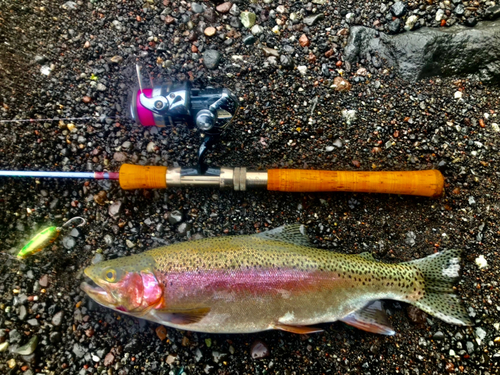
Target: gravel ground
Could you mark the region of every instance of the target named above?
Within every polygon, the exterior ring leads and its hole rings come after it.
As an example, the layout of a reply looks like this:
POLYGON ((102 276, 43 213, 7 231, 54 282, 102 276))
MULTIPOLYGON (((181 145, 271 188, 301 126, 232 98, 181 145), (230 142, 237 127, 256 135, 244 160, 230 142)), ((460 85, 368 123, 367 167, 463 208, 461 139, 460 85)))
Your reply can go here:
MULTIPOLYGON (((0 251, 13 254, 41 229, 79 215, 88 220, 86 227, 65 231, 56 242, 41 253, 20 263, 3 255, 0 271, 0 373, 7 374, 206 374, 346 374, 441 374, 446 373, 495 374, 500 367, 499 229, 499 88, 463 77, 430 79, 413 83, 403 81, 375 57, 351 67, 342 60, 350 23, 388 30, 393 18, 392 3, 316 0, 312 2, 265 1, 254 4, 240 0, 234 7, 206 2, 195 4, 170 0, 88 1, 21 0, 0 2, 0 119, 95 116, 96 120, 14 123, 0 124, 0 169, 89 171, 117 170, 123 162, 157 165, 193 165, 200 135, 188 129, 141 129, 125 117, 127 91, 134 83, 134 64, 138 62, 149 71, 154 82, 191 80, 197 86, 229 87, 241 99, 242 110, 209 157, 209 163, 216 166, 278 167, 353 170, 405 170, 439 168, 446 177, 446 195, 440 199, 366 194, 285 194, 262 191, 232 192, 198 189, 122 192, 116 183, 76 180, 0 179, 0 251), (476 326, 465 328, 449 325, 404 304, 389 301, 386 305, 397 334, 392 337, 374 335, 337 323, 324 325, 325 333, 307 336, 274 331, 248 335, 213 335, 178 331, 116 314, 91 302, 79 288, 83 268, 93 262, 137 253, 160 245, 197 238, 235 234, 248 234, 294 222, 305 223, 315 246, 348 253, 371 251, 377 259, 395 263, 429 255, 437 249, 464 248, 464 276, 457 288, 476 326), (246 28, 252 20, 244 11, 255 13, 258 27, 246 28), (347 80, 347 91, 338 91, 340 76, 347 80)), ((409 3, 400 30, 409 14, 418 14, 420 25, 435 27, 483 20, 493 2, 452 0, 442 3, 420 0, 409 3)))

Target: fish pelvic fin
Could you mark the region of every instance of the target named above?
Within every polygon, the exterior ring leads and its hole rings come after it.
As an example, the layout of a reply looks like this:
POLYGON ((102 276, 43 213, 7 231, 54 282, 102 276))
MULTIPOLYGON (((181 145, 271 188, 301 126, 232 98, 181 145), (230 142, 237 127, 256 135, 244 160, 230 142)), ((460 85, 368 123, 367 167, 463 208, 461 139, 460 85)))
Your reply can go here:
POLYGON ((350 314, 341 319, 340 320, 349 325, 368 332, 387 335, 394 335, 395 332, 384 310, 382 301, 377 300, 367 304, 365 307, 350 314))
POLYGON ((460 268, 461 250, 457 249, 451 249, 439 253, 433 254, 424 258, 404 263, 417 268, 423 275, 425 284, 423 297, 415 301, 408 301, 409 303, 438 318, 448 323, 465 326, 469 326, 473 325, 465 309, 459 296, 454 293, 453 284, 460 278, 460 268))

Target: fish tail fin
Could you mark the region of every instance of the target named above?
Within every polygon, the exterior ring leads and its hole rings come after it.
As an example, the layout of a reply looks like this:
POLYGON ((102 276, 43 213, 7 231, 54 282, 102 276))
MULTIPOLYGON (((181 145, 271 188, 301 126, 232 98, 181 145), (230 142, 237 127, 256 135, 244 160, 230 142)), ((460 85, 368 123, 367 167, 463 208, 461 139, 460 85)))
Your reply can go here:
POLYGON ((416 301, 407 301, 431 315, 443 320, 448 323, 459 325, 468 326, 473 325, 465 309, 459 296, 454 293, 453 286, 460 276, 460 264, 461 250, 457 249, 451 249, 419 259, 404 263, 414 267, 421 271, 425 280, 424 297, 416 301))

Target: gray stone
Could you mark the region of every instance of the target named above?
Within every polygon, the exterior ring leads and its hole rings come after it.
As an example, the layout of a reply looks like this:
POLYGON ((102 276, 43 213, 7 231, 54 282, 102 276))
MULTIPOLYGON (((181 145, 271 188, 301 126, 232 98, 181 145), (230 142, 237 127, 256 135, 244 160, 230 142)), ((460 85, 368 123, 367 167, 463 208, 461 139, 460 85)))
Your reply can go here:
POLYGON ((62 240, 62 245, 63 243, 64 248, 68 249, 68 250, 73 248, 76 244, 76 242, 74 238, 69 236, 64 236, 62 240))
POLYGON ((75 355, 79 358, 81 358, 85 355, 86 351, 84 347, 82 345, 75 343, 72 350, 75 355))
POLYGON ((280 58, 280 63, 284 69, 293 69, 294 65, 294 63, 293 59, 289 56, 285 55, 281 55, 280 58))
POLYGON ((500 17, 500 5, 494 5, 496 6, 492 6, 486 9, 485 13, 485 17, 492 20, 496 19, 500 17))
POLYGON ((203 54, 203 61, 206 68, 211 69, 216 69, 218 66, 220 62, 221 58, 221 53, 216 50, 206 50, 203 54))
POLYGON ((203 13, 204 11, 204 7, 200 4, 196 3, 192 2, 194 3, 191 3, 191 10, 195 13, 203 13))
POLYGON ((453 12, 457 15, 460 16, 464 15, 465 11, 465 9, 463 5, 464 4, 458 4, 455 8, 453 12))
POLYGON ((9 332, 9 342, 10 344, 19 343, 21 340, 21 334, 15 329, 14 329, 9 332))
POLYGON ((183 218, 183 216, 181 212, 177 210, 174 210, 168 214, 168 220, 170 224, 177 224, 181 222, 183 218))
POLYGON ((407 8, 406 4, 400 1, 397 1, 392 5, 390 9, 393 15, 397 17, 401 17, 405 15, 407 12, 407 8))
POLYGON ((62 323, 63 318, 64 314, 63 311, 60 311, 54 315, 51 321, 51 324, 55 326, 60 326, 62 323))
POLYGON ((120 214, 122 207, 122 202, 120 201, 116 201, 111 205, 109 206, 108 211, 109 215, 115 218, 120 214))
POLYGON ((106 91, 107 89, 107 88, 104 84, 100 83, 98 83, 97 86, 97 90, 100 91, 106 91))
POLYGON ((500 81, 500 23, 490 22, 481 22, 473 29, 458 25, 446 29, 423 28, 413 32, 391 36, 369 28, 358 26, 352 27, 345 51, 346 58, 351 64, 369 54, 376 54, 391 66, 395 67, 403 78, 413 81, 427 77, 436 76, 449 76, 469 74, 473 74, 482 81, 500 81))
POLYGON ((56 331, 57 332, 51 332, 49 336, 49 338, 50 342, 54 344, 60 342, 61 340, 61 335, 60 333, 56 331))
POLYGON ((400 18, 396 19, 387 24, 387 30, 390 32, 388 33, 394 34, 398 33, 401 27, 402 22, 400 18))
POLYGON ((27 310, 25 306, 23 304, 21 307, 20 305, 19 312, 19 318, 20 320, 24 320, 26 318, 27 314, 27 310))
POLYGON ((22 355, 26 356, 27 355, 31 355, 35 350, 37 346, 38 342, 38 336, 35 335, 24 345, 15 350, 16 353, 22 355))
POLYGON ((324 19, 324 15, 323 13, 319 13, 319 14, 309 16, 304 18, 303 21, 306 25, 311 26, 315 24, 320 20, 324 19))
POLYGON ((252 45, 256 42, 257 38, 253 35, 250 34, 243 38, 243 43, 246 45, 252 45))

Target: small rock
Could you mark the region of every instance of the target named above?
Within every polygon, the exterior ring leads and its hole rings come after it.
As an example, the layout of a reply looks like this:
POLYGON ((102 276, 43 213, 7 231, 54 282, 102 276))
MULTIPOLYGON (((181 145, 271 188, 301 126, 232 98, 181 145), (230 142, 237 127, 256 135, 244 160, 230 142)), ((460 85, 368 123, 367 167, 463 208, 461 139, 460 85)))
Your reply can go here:
POLYGON ((234 16, 236 16, 240 15, 241 12, 239 8, 236 4, 233 4, 231 8, 229 13, 234 16))
POLYGON ((163 326, 158 326, 155 330, 156 333, 158 337, 161 341, 165 340, 167 336, 167 331, 165 327, 163 326))
POLYGON ((246 11, 245 12, 241 12, 240 17, 241 22, 245 28, 250 28, 254 25, 256 21, 256 17, 255 13, 254 13, 246 11))
POLYGON ((123 57, 118 55, 114 56, 109 60, 113 63, 116 63, 117 64, 122 62, 123 61, 123 57))
POLYGON ((400 1, 397 1, 392 5, 390 9, 392 14, 397 17, 401 17, 405 15, 407 12, 407 8, 406 4, 400 1))
POLYGON ((64 247, 64 248, 68 249, 68 250, 73 248, 76 244, 76 242, 74 238, 70 236, 66 236, 62 238, 62 243, 64 247))
POLYGON ((299 39, 299 43, 302 47, 306 47, 310 45, 310 42, 306 34, 302 34, 299 39))
POLYGON ((401 19, 398 18, 387 24, 387 28, 388 32, 393 34, 398 33, 401 27, 401 19))
POLYGON ((135 244, 131 241, 128 239, 125 241, 128 248, 132 248, 135 247, 135 244))
POLYGON ((169 223, 173 225, 181 222, 183 218, 183 216, 181 212, 177 210, 173 210, 175 211, 171 211, 168 215, 168 219, 169 223))
POLYGON ((263 341, 259 340, 255 340, 251 346, 251 357, 255 359, 258 359, 268 357, 270 354, 269 348, 267 346, 263 341))
POLYGON ((492 126, 492 130, 495 132, 500 132, 500 126, 496 123, 492 123, 491 126, 492 126))
POLYGON ((72 1, 68 1, 62 5, 61 4, 61 8, 65 9, 66 10, 76 10, 78 7, 77 3, 76 3, 72 1))
POLYGON ((494 20, 500 17, 500 4, 498 5, 492 6, 486 9, 485 13, 485 17, 486 17, 491 20, 494 20))
POLYGON ((157 149, 157 147, 155 143, 151 141, 152 142, 149 142, 146 148, 147 152, 151 153, 156 151, 157 149))
POLYGON ((192 2, 194 3, 191 3, 191 10, 195 13, 203 13, 204 11, 204 7, 200 4, 196 3, 192 2))
POLYGON ((82 99, 82 101, 86 104, 90 103, 91 101, 91 97, 87 96, 84 96, 82 99))
POLYGON ((433 339, 437 340, 441 340, 445 337, 444 336, 443 332, 439 331, 438 331, 433 335, 433 339))
POLYGON ((345 79, 341 77, 337 77, 334 79, 333 86, 334 90, 340 92, 350 91, 352 86, 350 82, 345 79))
POLYGON ((95 202, 100 205, 106 205, 107 195, 106 191, 102 190, 98 192, 100 193, 93 196, 95 202))
POLYGON ((0 353, 3 352, 7 351, 7 350, 9 346, 9 342, 2 342, 4 343, 0 343, 0 353))
POLYGON ((14 329, 9 332, 9 341, 11 344, 15 344, 21 341, 21 335, 17 329, 14 329))
POLYGON ((211 69, 216 69, 219 64, 220 61, 222 56, 221 55, 217 50, 206 50, 203 54, 203 61, 206 68, 211 69))
POLYGON ((279 57, 279 51, 278 51, 275 49, 274 48, 262 47, 262 49, 264 53, 266 56, 270 56, 279 57))
POLYGON ((258 25, 254 25, 251 29, 251 31, 253 35, 257 35, 261 34, 264 30, 264 28, 262 26, 258 25))
POLYGON ((243 38, 243 43, 246 45, 254 45, 257 40, 257 38, 253 35, 250 34, 243 38))
POLYGON ((297 66, 297 69, 301 75, 305 75, 307 71, 307 66, 297 66))
POLYGON ((206 29, 205 27, 204 33, 206 36, 211 37, 215 35, 216 34, 216 30, 215 27, 207 27, 206 29))
POLYGON ((233 5, 231 2, 223 2, 225 3, 219 4, 216 8, 216 9, 218 12, 223 14, 228 13, 233 5))
POLYGON ((463 4, 458 4, 455 8, 453 12, 458 16, 460 16, 464 15, 465 11, 465 8, 463 4))
POLYGON ((114 203, 109 206, 108 211, 109 215, 114 218, 115 218, 120 214, 122 207, 122 202, 120 201, 115 201, 114 203))
POLYGON ((309 16, 304 18, 303 21, 306 25, 311 26, 312 26, 318 22, 318 21, 323 19, 324 18, 324 14, 323 13, 319 13, 319 14, 309 16))
POLYGON ((38 336, 34 335, 28 342, 28 343, 20 347, 15 350, 16 353, 22 355, 30 355, 36 350, 38 342, 38 336))
POLYGON ((35 63, 39 64, 43 64, 44 63, 48 60, 46 56, 40 55, 36 55, 34 58, 35 63))
POLYGON ((342 116, 345 121, 346 121, 347 125, 351 125, 354 120, 355 122, 356 118, 356 111, 354 110, 342 110, 342 116))
POLYGON ((405 242, 410 246, 414 246, 416 242, 416 234, 412 231, 410 231, 406 233, 406 237, 405 242))
POLYGON ((115 152, 113 156, 113 158, 115 161, 122 162, 126 160, 127 158, 126 154, 121 152, 115 152))
POLYGON ((64 314, 63 311, 58 311, 53 317, 51 321, 51 324, 57 327, 61 325, 62 323, 63 318, 64 314))
POLYGON ((177 231, 180 235, 187 235, 187 232, 192 229, 192 225, 188 223, 182 223, 178 226, 177 231))
POLYGON ((107 88, 104 84, 100 83, 98 83, 96 89, 97 87, 97 90, 102 92, 107 90, 107 88))
POLYGON ((280 63, 283 68, 288 69, 293 69, 294 65, 294 60, 289 56, 285 55, 281 55, 280 58, 280 63))
POLYGON ((483 255, 481 255, 475 259, 475 262, 477 266, 481 269, 486 268, 488 267, 488 263, 487 261, 483 255))
POLYGON ((53 69, 49 66, 45 65, 40 68, 41 75, 42 74, 48 76, 51 74, 52 70, 53 69))
POLYGON ((472 205, 476 204, 475 198, 473 196, 469 196, 468 201, 470 205, 472 205))
POLYGON ((48 287, 49 283, 49 278, 47 274, 44 274, 39 280, 39 285, 44 288, 48 287))
POLYGON ((107 367, 113 364, 114 360, 114 355, 112 353, 108 353, 105 357, 103 363, 105 367, 107 367))
POLYGON ((409 31, 413 29, 418 20, 418 16, 414 15, 410 15, 406 20, 404 28, 405 30, 409 31))
POLYGON ((435 16, 435 20, 438 22, 440 22, 443 18, 445 14, 445 13, 443 9, 438 9, 435 16))
POLYGON ((27 314, 27 310, 25 306, 23 305, 22 304, 19 308, 19 318, 20 320, 24 320, 26 318, 27 314))
POLYGON ((86 353, 87 352, 85 348, 81 345, 77 343, 76 342, 73 346, 72 352, 79 358, 82 358, 86 353))

